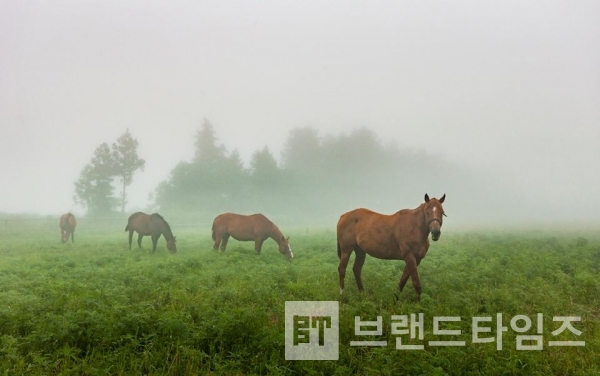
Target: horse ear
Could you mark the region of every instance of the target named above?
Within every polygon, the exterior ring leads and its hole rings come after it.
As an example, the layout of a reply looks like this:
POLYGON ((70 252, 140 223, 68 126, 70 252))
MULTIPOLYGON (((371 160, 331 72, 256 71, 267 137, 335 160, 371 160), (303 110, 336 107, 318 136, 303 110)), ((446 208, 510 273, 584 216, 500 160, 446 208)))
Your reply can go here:
POLYGON ((443 203, 445 199, 445 192, 444 194, 439 200, 440 203, 443 203))
POLYGON ((286 239, 286 241, 289 241, 290 237, 288 236, 286 239))
POLYGON ((427 193, 426 193, 424 198, 426 203, 427 202, 430 200, 430 199, 427 193))

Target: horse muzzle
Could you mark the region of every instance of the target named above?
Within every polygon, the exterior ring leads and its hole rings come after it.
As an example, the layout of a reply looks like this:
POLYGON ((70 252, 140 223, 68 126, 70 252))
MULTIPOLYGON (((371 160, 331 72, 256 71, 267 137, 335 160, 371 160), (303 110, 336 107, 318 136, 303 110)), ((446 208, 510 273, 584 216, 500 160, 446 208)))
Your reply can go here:
POLYGON ((433 241, 437 241, 440 237, 441 233, 441 220, 437 219, 438 218, 434 218, 430 220, 429 219, 428 226, 429 224, 429 229, 432 235, 432 239, 433 241))

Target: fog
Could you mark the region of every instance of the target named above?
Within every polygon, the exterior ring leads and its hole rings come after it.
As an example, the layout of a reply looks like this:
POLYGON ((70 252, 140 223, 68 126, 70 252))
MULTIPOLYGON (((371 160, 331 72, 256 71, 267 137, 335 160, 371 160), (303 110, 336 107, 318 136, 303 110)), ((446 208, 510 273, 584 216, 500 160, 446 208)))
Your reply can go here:
MULTIPOLYGON (((439 166, 451 166, 452 175, 436 169, 413 176, 395 176, 394 181, 411 181, 410 189, 388 190, 375 209, 387 212, 419 205, 425 192, 437 198, 446 192, 448 219, 464 223, 485 221, 597 223, 600 206, 600 166, 600 5, 597 1, 463 2, 421 1, 417 2, 227 1, 133 2, 121 1, 0 1, 0 212, 54 214, 70 211, 82 214, 86 211, 73 202, 74 183, 100 143, 113 143, 127 128, 139 142, 138 154, 146 160, 145 171, 137 172, 130 188, 128 210, 156 208, 149 196, 181 161, 190 161, 194 154, 193 138, 205 118, 213 124, 218 141, 230 151, 237 150, 247 166, 253 153, 267 145, 280 163, 286 140, 292 129, 307 127, 318 129, 320 137, 336 136, 365 127, 375 132, 382 145, 394 144, 399 150, 439 161, 439 166)), ((345 207, 363 206, 369 199, 345 203, 345 207)))

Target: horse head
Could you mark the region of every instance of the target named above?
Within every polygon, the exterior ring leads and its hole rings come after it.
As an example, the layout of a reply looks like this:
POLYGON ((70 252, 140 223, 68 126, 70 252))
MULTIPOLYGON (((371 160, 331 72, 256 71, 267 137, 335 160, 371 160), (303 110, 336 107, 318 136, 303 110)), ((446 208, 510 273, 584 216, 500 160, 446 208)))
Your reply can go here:
POLYGON ((174 235, 172 238, 167 240, 167 249, 173 253, 176 253, 177 251, 176 242, 176 238, 174 235))
POLYGON ((443 216, 446 216, 443 209, 442 204, 445 199, 445 194, 439 199, 433 198, 429 198, 428 194, 425 194, 425 204, 424 208, 425 216, 425 221, 427 225, 429 233, 431 232, 433 241, 437 241, 440 237, 441 233, 441 229, 443 222, 443 216))
POLYGON ((283 235, 281 239, 279 242, 279 252, 290 259, 293 259, 293 253, 291 248, 289 244, 289 237, 287 238, 286 239, 283 235))

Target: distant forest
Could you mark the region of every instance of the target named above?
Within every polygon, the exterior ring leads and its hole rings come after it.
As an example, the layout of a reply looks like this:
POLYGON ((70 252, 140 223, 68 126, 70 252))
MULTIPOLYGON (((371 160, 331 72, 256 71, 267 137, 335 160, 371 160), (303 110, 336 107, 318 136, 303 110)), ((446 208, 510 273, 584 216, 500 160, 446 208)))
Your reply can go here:
POLYGON ((357 207, 365 207, 390 214, 402 208, 414 208, 422 202, 425 193, 437 198, 446 192, 448 207, 460 206, 463 215, 470 211, 471 218, 477 220, 477 199, 484 199, 494 181, 490 176, 482 176, 447 161, 440 155, 402 149, 395 145, 382 143, 374 132, 365 127, 337 135, 320 135, 317 129, 306 127, 291 130, 285 142, 279 164, 268 146, 254 152, 247 168, 236 150, 229 151, 226 146, 219 143, 217 132, 206 118, 194 137, 195 155, 191 161, 182 161, 171 171, 170 176, 157 187, 153 198, 158 210, 167 213, 185 213, 191 216, 211 219, 217 214, 228 211, 246 214, 260 212, 290 221, 331 221, 344 212, 357 207))

